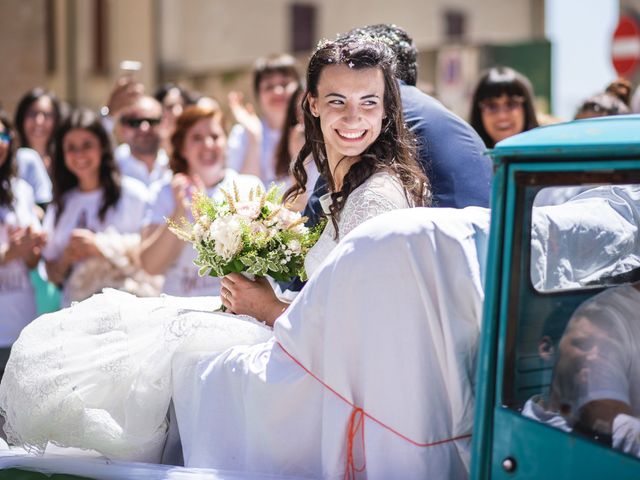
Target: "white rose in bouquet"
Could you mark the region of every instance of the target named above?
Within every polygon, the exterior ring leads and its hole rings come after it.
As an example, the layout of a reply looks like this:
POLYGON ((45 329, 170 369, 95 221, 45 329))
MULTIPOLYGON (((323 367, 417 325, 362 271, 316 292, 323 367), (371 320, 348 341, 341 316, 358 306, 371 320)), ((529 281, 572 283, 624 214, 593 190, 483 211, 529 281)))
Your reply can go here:
POLYGON ((225 260, 228 261, 242 249, 242 225, 240 220, 237 215, 230 215, 216 218, 211 225, 209 238, 214 241, 214 249, 216 253, 225 260))

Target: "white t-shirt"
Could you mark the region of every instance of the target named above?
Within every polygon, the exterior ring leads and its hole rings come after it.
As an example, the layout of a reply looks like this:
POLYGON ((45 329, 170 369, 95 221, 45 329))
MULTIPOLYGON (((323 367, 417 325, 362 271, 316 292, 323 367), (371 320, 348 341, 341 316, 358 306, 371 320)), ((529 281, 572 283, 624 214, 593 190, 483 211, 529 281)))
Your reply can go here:
MULTIPOLYGON (((104 193, 102 189, 89 192, 82 192, 76 188, 66 193, 65 208, 56 224, 55 220, 57 208, 52 203, 48 208, 43 221, 43 227, 48 235, 48 242, 43 251, 43 257, 48 261, 59 259, 67 245, 73 229, 82 228, 101 233, 111 227, 119 233, 139 233, 141 229, 148 198, 147 188, 140 182, 132 178, 122 177, 122 185, 121 196, 116 205, 108 210, 102 222, 98 215, 104 193)), ((66 291, 63 291, 63 304, 67 305, 66 298, 66 291)))
MULTIPOLYGON (((189 245, 185 244, 181 253, 165 273, 165 281, 162 291, 168 294, 178 296, 195 296, 218 295, 220 288, 220 278, 205 276, 201 278, 198 274, 198 269, 193 263, 198 253, 189 245)), ((158 185, 158 190, 145 216, 144 225, 159 225, 165 223, 165 218, 170 217, 175 208, 175 201, 170 183, 166 182, 163 186, 158 185)), ((246 197, 250 189, 259 186, 264 188, 262 183, 257 177, 250 175, 241 175, 231 169, 226 169, 223 181, 207 190, 207 194, 217 201, 222 201, 224 197, 220 190, 232 191, 232 183, 236 183, 241 197, 246 197)))
POLYGON ((159 150, 151 172, 150 173, 145 163, 137 158, 132 154, 128 144, 121 144, 114 150, 114 156, 119 167, 122 175, 137 179, 148 187, 157 182, 161 182, 171 177, 172 174, 169 168, 169 159, 167 153, 162 149, 159 150))
MULTIPOLYGON (((18 337, 23 327, 36 317, 36 303, 34 290, 30 281, 28 268, 23 260, 14 260, 10 262, 0 266, 0 316, 0 347, 11 346, 18 337)), ((14 197, 13 211, 5 206, 0 207, 0 245, 7 245, 9 227, 25 227, 30 225, 36 228, 40 228, 39 222, 33 210, 34 201, 32 188, 22 179, 13 179, 12 186, 14 197)))
POLYGON ((16 153, 16 160, 18 167, 18 173, 19 177, 25 180, 33 189, 35 202, 39 204, 45 204, 50 202, 52 198, 52 184, 43 162, 40 156, 36 151, 29 148, 19 148, 16 153))
MULTIPOLYGON (((260 178, 269 189, 271 182, 278 183, 275 174, 275 152, 281 136, 281 131, 272 129, 268 126, 266 122, 262 121, 263 135, 260 152, 260 178)), ((228 141, 227 162, 228 166, 238 172, 242 169, 248 145, 248 135, 245 128, 239 124, 235 124, 229 135, 228 141)))

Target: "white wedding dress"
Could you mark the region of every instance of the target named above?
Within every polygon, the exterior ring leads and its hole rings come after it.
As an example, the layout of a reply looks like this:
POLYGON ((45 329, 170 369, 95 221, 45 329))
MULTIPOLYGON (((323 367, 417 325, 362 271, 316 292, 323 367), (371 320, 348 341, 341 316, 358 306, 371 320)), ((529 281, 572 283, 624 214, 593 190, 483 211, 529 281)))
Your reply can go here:
MULTIPOLYGON (((110 458, 154 462, 159 460, 166 437, 166 414, 173 391, 171 365, 175 355, 201 351, 222 352, 231 346, 250 345, 268 341, 274 331, 251 318, 214 312, 220 304, 218 297, 180 298, 176 297, 140 298, 114 290, 106 291, 61 311, 38 318, 25 328, 13 348, 0 388, 0 409, 6 420, 5 429, 9 442, 35 452, 43 452, 48 443, 94 450, 110 458)), ((339 233, 341 238, 361 223, 384 212, 410 206, 399 182, 388 173, 376 173, 351 193, 339 218, 339 233)), ((333 224, 329 221, 319 240, 307 256, 306 267, 311 277, 337 244, 333 224)))

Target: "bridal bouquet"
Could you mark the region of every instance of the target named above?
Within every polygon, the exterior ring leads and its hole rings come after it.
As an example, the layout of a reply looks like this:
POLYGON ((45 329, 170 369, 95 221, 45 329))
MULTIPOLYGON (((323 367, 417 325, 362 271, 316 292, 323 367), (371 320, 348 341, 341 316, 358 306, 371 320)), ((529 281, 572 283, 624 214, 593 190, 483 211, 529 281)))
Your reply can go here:
POLYGON ((307 228, 304 224, 306 218, 282 205, 276 185, 266 192, 260 189, 250 191, 247 199, 241 199, 235 184, 231 193, 221 189, 225 199, 218 203, 202 193, 194 194, 191 209, 194 220, 193 224, 185 219, 178 223, 169 221, 169 229, 180 238, 192 244, 198 254, 194 264, 199 267, 199 274, 220 277, 232 272, 245 273, 261 276, 269 276, 279 281, 289 281, 297 276, 305 281, 304 257, 320 236, 321 228, 307 228))

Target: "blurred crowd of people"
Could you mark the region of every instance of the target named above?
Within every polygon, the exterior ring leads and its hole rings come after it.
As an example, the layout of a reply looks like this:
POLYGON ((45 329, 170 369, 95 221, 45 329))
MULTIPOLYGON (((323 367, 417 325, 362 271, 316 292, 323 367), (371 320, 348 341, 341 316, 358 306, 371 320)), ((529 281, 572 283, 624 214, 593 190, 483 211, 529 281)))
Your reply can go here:
MULTIPOLYGON (((220 279, 200 276, 193 264, 195 252, 168 230, 166 220, 190 219, 189 202, 195 191, 206 191, 208 196, 223 199, 223 190, 236 185, 241 192, 278 183, 283 192, 295 183, 290 167, 305 143, 302 103, 306 89, 293 56, 283 54, 257 59, 253 72, 254 105, 237 92, 229 94, 226 105, 234 121, 226 121, 219 100, 192 92, 177 84, 163 84, 152 95, 131 76, 121 76, 98 113, 85 108, 72 109, 60 101, 53 92, 38 87, 27 92, 19 102, 11 120, 7 112, 0 112, 0 298, 4 307, 0 324, 0 347, 10 347, 24 326, 40 313, 65 307, 109 286, 142 295, 170 294, 179 296, 218 295, 220 279), (226 125, 234 123, 227 134, 226 125)), ((464 151, 478 150, 474 129, 486 148, 493 148, 498 141, 556 120, 536 112, 535 97, 530 81, 512 68, 500 66, 482 73, 472 96, 469 120, 473 137, 460 135, 452 142, 433 143, 422 164, 433 188, 433 206, 458 207, 489 202, 486 187, 474 192, 474 174, 469 174, 464 196, 481 200, 461 201, 439 185, 459 183, 464 167, 439 162, 438 148, 458 149, 460 162, 465 161, 464 151)), ((575 119, 630 113, 640 97, 631 95, 631 83, 617 78, 605 91, 586 100, 577 110, 575 119)), ((419 137, 440 137, 434 129, 445 124, 450 131, 470 127, 430 96, 427 108, 413 112, 404 104, 406 121, 419 137)), ((311 155, 306 160, 306 190, 292 206, 303 211, 309 197, 326 189, 311 155)), ((417 82, 398 71, 403 102, 413 94, 401 89, 417 82)))
MULTIPOLYGON (((276 183, 283 192, 293 183, 288 167, 304 140, 300 102, 303 87, 293 56, 282 54, 260 59, 254 69, 256 108, 238 93, 229 94, 228 104, 236 122, 227 136, 224 114, 217 100, 190 92, 176 84, 164 84, 152 96, 130 76, 120 77, 99 113, 85 108, 70 109, 53 92, 38 88, 28 91, 19 102, 12 121, 7 112, 0 113, 0 296, 4 308, 0 328, 0 346, 9 348, 24 326, 39 313, 67 306, 109 286, 142 295, 156 295, 162 292, 181 296, 214 295, 219 292, 219 279, 199 276, 193 264, 194 252, 168 230, 166 219, 190 218, 189 199, 197 190, 222 200, 224 190, 231 191, 235 183, 241 194, 276 183)), ((309 191, 318 177, 311 163, 308 170, 309 191)), ((302 209, 307 201, 300 196, 294 208, 302 209)))

